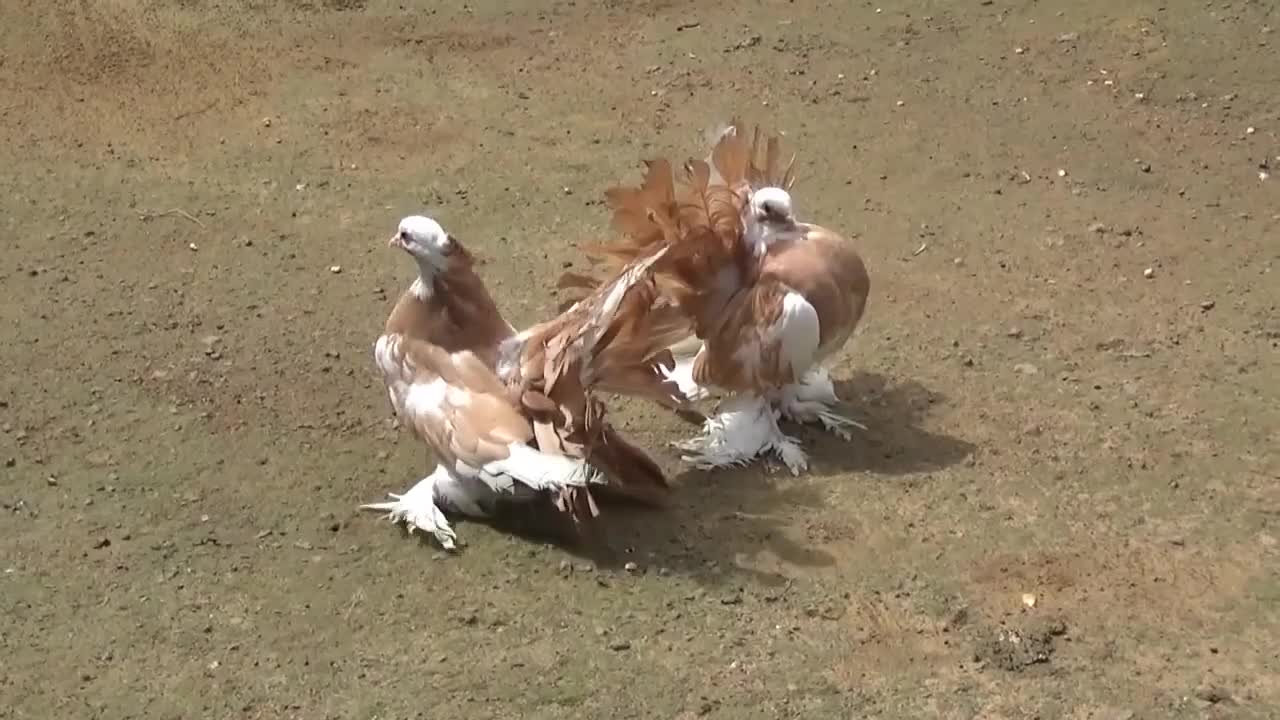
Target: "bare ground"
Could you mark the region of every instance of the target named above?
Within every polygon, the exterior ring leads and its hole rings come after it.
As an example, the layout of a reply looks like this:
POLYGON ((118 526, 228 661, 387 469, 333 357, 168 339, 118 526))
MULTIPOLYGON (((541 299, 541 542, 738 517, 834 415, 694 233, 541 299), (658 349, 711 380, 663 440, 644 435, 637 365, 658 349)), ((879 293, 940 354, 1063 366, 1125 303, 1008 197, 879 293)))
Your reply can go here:
POLYGON ((685 3, 677 0, 442 4, 348 0, 57 0, 0 7, 0 179, 5 233, 0 456, 0 718, 1097 718, 1259 718, 1280 716, 1280 401, 1280 228, 1280 149, 1279 11, 1267 2, 1121 2, 685 3), (518 324, 552 312, 551 278, 578 257, 572 245, 605 230, 604 187, 638 178, 641 157, 700 153, 702 131, 736 113, 786 132, 805 172, 796 193, 803 214, 857 237, 874 277, 870 316, 835 368, 853 413, 871 427, 848 443, 805 431, 816 467, 798 480, 762 470, 685 474, 664 445, 692 428, 651 407, 623 404, 617 414, 679 474, 680 490, 669 512, 610 509, 610 553, 588 557, 509 527, 460 522, 466 550, 451 558, 355 508, 422 475, 424 450, 391 427, 368 347, 411 269, 382 242, 402 214, 432 212, 489 260, 483 273, 518 324))

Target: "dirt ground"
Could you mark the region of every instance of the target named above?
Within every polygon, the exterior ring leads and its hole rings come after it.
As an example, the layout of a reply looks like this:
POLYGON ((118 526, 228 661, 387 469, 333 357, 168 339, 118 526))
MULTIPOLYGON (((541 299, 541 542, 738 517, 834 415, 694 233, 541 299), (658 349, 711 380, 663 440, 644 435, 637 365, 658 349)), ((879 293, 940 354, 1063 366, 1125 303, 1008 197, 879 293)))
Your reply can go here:
POLYGON ((441 2, 338 0, 56 0, 0 5, 0 211, 4 225, 0 415, 0 718, 1064 718, 1075 720, 1280 717, 1280 277, 1280 120, 1280 10, 1269 1, 875 2, 441 2), (356 506, 404 489, 426 469, 423 447, 393 428, 369 347, 413 269, 384 242, 403 214, 433 213, 488 261, 482 271, 514 323, 528 323, 553 311, 552 280, 606 224, 603 188, 639 179, 641 158, 701 154, 703 131, 735 114, 786 132, 804 173, 795 193, 801 214, 856 238, 873 275, 866 322, 833 368, 853 415, 870 426, 848 443, 805 429, 812 473, 686 472, 665 444, 693 430, 671 414, 629 402, 617 406, 619 422, 661 456, 680 486, 668 512, 609 508, 609 553, 589 556, 514 527, 459 521, 464 551, 451 557, 356 506))

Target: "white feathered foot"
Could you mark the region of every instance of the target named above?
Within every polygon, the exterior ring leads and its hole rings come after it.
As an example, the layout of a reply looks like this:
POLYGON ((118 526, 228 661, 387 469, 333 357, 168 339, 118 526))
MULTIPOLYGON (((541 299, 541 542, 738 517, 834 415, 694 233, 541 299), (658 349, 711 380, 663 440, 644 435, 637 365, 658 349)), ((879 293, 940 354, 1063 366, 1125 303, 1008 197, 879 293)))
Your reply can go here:
POLYGON ((404 520, 410 534, 419 529, 431 533, 446 550, 455 550, 456 535, 443 512, 442 505, 446 504, 446 497, 440 485, 452 484, 452 479, 443 466, 437 466, 433 472, 419 481, 403 495, 388 493, 392 501, 360 505, 361 509, 389 512, 388 519, 395 524, 404 520))
POLYGON ((702 470, 746 465, 759 455, 770 452, 777 455, 793 475, 797 475, 808 467, 807 455, 797 439, 783 433, 778 424, 778 413, 769 401, 758 396, 740 395, 725 401, 705 423, 702 435, 691 440, 673 443, 675 447, 689 453, 681 458, 702 470))
POLYGON ((831 412, 831 407, 839 403, 827 370, 820 367, 814 367, 797 383, 784 386, 781 393, 778 408, 783 417, 798 423, 819 423, 828 431, 847 441, 851 439, 851 428, 856 428, 866 431, 865 425, 850 418, 831 412))

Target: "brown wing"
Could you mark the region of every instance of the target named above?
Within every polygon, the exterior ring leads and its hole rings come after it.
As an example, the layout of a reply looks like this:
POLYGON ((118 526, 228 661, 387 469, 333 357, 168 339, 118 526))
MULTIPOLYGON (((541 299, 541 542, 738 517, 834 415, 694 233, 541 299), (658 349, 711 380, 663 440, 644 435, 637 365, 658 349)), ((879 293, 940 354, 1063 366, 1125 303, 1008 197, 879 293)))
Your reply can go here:
MULTIPOLYGON (((470 352, 449 353, 428 343, 401 336, 383 336, 390 339, 378 360, 385 370, 400 371, 399 380, 412 384, 403 403, 402 414, 418 436, 434 449, 438 460, 460 474, 485 481, 497 490, 509 492, 514 479, 538 489, 538 468, 526 464, 542 464, 546 456, 560 455, 580 459, 584 456, 580 448, 575 451, 553 427, 548 434, 545 420, 531 420, 524 408, 512 402, 507 389, 483 360, 470 352), (512 456, 513 451, 532 453, 526 461, 512 456)), ((560 474, 560 490, 554 502, 580 525, 599 513, 587 486, 564 483, 560 474)))
POLYGON ((636 447, 627 442, 605 421, 605 407, 592 393, 603 390, 647 397, 678 407, 683 399, 676 384, 662 378, 656 364, 661 361, 672 364, 666 348, 689 333, 688 319, 672 306, 655 311, 659 297, 653 271, 666 255, 666 249, 661 249, 626 265, 623 270, 559 316, 526 331, 518 380, 521 394, 533 400, 524 402, 525 412, 532 418, 541 448, 552 444, 568 454, 580 453, 593 463, 600 462, 616 492, 649 501, 667 491, 666 475, 636 447))
POLYGON ((730 302, 719 324, 705 335, 703 348, 694 359, 693 379, 700 384, 713 385, 726 389, 760 392, 798 381, 813 363, 820 342, 820 326, 816 310, 804 297, 776 279, 763 278, 751 288, 740 293, 730 302))
POLYGON ((401 415, 403 422, 431 447, 441 461, 451 466, 460 461, 476 470, 508 456, 508 446, 514 443, 527 443, 533 439, 533 426, 508 399, 506 388, 480 358, 468 351, 451 353, 425 341, 403 335, 386 335, 379 341, 377 361, 390 387, 402 382, 404 388, 401 415))

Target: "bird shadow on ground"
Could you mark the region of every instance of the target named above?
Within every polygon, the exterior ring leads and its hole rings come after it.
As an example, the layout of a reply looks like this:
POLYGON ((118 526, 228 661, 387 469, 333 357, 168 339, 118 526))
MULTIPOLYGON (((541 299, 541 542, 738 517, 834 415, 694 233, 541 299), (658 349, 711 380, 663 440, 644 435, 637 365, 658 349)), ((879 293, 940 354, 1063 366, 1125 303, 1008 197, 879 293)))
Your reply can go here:
POLYGON ((748 467, 711 471, 687 469, 670 448, 649 448, 669 468, 677 468, 669 507, 658 509, 600 501, 601 517, 580 541, 563 517, 554 512, 516 513, 486 521, 498 529, 540 542, 549 542, 602 568, 619 569, 630 561, 646 568, 687 576, 698 582, 713 585, 731 583, 744 574, 770 587, 782 584, 788 579, 778 572, 749 567, 743 563, 771 555, 759 565, 816 568, 834 565, 835 559, 809 541, 807 517, 818 515, 827 505, 830 479, 855 483, 854 473, 891 477, 931 472, 956 464, 973 453, 974 444, 919 427, 931 411, 947 402, 945 396, 914 381, 896 383, 880 374, 864 373, 836 384, 843 407, 838 410, 867 425, 868 431, 855 430, 847 442, 819 428, 784 427, 801 440, 810 454, 810 471, 795 478, 784 470, 769 470, 768 461, 758 460, 748 467))
POLYGON ((810 451, 810 473, 822 477, 860 472, 884 476, 895 476, 932 472, 951 466, 972 455, 976 447, 966 440, 926 430, 920 426, 930 414, 947 403, 947 397, 913 380, 897 383, 882 375, 874 373, 861 373, 848 380, 834 382, 842 407, 836 410, 867 426, 866 431, 854 428, 848 442, 812 424, 797 433, 795 424, 784 426, 784 431, 796 434, 810 451))

